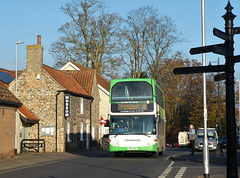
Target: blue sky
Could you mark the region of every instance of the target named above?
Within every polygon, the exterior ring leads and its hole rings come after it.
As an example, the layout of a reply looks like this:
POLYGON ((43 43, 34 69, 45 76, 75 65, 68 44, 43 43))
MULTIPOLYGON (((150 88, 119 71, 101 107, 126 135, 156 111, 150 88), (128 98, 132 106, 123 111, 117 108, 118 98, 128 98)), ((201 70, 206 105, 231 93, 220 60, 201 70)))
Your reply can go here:
MULTIPOLYGON (((54 60, 48 52, 50 45, 61 35, 56 31, 60 26, 69 20, 60 9, 61 6, 70 1, 71 0, 8 0, 1 2, 0 10, 1 24, 0 32, 1 36, 0 51, 0 56, 1 68, 5 68, 11 70, 15 70, 15 43, 22 40, 24 44, 18 46, 18 69, 25 69, 26 63, 26 45, 32 44, 36 44, 38 34, 42 36, 42 44, 44 47, 44 64, 51 66, 54 66, 54 60)), ((190 59, 196 59, 201 61, 201 54, 192 56, 189 53, 190 48, 194 47, 198 47, 202 45, 201 36, 201 0, 120 0, 103 0, 110 12, 119 14, 120 16, 125 17, 130 10, 138 8, 145 5, 152 5, 159 8, 159 14, 162 15, 171 17, 176 25, 178 30, 182 32, 182 36, 187 41, 178 45, 175 48, 182 51, 190 59)), ((206 0, 205 3, 206 39, 206 45, 216 44, 224 42, 213 35, 212 31, 214 27, 224 31, 224 20, 221 16, 225 14, 226 10, 225 10, 228 0, 206 0)), ((234 27, 240 27, 240 4, 239 0, 230 0, 232 6, 234 7, 233 12, 237 16, 234 21, 234 27)), ((225 61, 223 56, 212 54, 211 53, 206 55, 206 62, 207 64, 212 61, 213 66, 220 57, 220 63, 224 65, 225 61)), ((235 55, 240 55, 240 35, 235 35, 235 55)), ((235 75, 238 80, 240 80, 240 64, 235 64, 235 75)))

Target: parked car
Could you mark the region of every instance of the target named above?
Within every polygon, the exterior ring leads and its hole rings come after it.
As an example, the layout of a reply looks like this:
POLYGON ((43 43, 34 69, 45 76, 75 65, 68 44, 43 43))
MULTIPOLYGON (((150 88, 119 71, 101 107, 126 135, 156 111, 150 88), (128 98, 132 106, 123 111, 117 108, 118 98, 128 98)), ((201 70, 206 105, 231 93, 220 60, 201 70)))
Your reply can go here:
POLYGON ((220 148, 226 148, 226 136, 224 136, 219 140, 219 144, 220 148))
POLYGON ((189 143, 188 134, 188 132, 184 132, 186 131, 182 132, 179 132, 178 135, 178 143, 179 147, 187 147, 189 143))
POLYGON ((170 143, 166 143, 166 147, 172 148, 173 146, 174 145, 170 143))
POLYGON ((174 147, 179 148, 179 143, 175 143, 174 146, 174 147))
MULTIPOLYGON (((219 144, 220 148, 226 148, 227 144, 226 146, 226 136, 224 136, 219 140, 219 144)), ((237 136, 237 147, 239 148, 240 147, 239 136, 237 136)))
POLYGON ((102 149, 105 150, 109 150, 109 140, 108 142, 109 138, 109 134, 105 134, 104 136, 103 134, 102 141, 102 149))
MULTIPOLYGON (((217 150, 218 146, 218 136, 215 128, 208 128, 207 130, 207 134, 208 140, 209 150, 217 150)), ((204 131, 203 127, 202 129, 201 127, 197 132, 196 136, 195 145, 195 149, 198 150, 202 150, 203 148, 204 131)))

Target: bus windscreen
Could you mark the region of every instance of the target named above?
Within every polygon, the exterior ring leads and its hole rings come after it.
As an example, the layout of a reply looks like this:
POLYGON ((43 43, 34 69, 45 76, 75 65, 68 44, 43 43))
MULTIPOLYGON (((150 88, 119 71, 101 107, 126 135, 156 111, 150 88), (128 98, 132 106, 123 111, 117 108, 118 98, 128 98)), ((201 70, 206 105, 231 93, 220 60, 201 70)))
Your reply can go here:
POLYGON ((113 86, 112 89, 112 101, 127 101, 132 100, 130 101, 148 100, 152 100, 153 98, 153 91, 152 86, 148 83, 143 81, 141 82, 137 81, 139 82, 120 82, 113 86))
POLYGON ((110 134, 124 135, 129 134, 148 134, 146 135, 156 134, 156 120, 154 116, 112 116, 110 119, 110 134))

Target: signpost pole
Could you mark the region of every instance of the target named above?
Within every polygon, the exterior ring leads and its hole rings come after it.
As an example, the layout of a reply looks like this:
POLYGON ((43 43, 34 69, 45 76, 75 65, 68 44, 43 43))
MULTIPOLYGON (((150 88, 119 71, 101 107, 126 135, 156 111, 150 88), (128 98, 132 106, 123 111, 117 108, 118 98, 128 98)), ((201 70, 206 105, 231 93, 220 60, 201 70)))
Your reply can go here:
POLYGON ((236 136, 236 131, 235 110, 235 105, 234 78, 234 69, 233 54, 234 50, 233 45, 233 37, 234 33, 233 28, 233 21, 235 17, 235 15, 230 11, 234 8, 230 5, 229 1, 228 4, 225 8, 227 12, 226 13, 226 14, 222 16, 224 18, 225 22, 225 28, 226 38, 225 43, 227 50, 226 57, 225 55, 226 61, 225 65, 226 67, 226 109, 227 131, 227 177, 236 178, 238 177, 238 170, 237 157, 236 136))

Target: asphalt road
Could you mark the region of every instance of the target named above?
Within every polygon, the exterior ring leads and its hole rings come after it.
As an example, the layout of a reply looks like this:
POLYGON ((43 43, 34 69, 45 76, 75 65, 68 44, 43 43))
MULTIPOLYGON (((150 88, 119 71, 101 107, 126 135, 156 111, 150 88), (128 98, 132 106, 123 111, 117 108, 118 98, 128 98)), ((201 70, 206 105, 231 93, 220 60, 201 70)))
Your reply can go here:
MULTIPOLYGON (((165 155, 154 158, 149 155, 128 155, 117 158, 114 157, 114 154, 104 151, 91 151, 79 154, 59 153, 52 153, 32 155, 22 155, 12 159, 0 160, 0 178, 69 178, 73 177, 92 178, 109 178, 107 177, 116 178, 140 177, 147 178, 147 177, 154 178, 165 178, 174 177, 178 178, 185 177, 201 177, 203 174, 203 164, 192 157, 188 160, 184 159, 173 159, 174 156, 178 155, 185 156, 183 155, 189 156, 190 150, 184 149, 168 148, 163 154, 165 155)), ((226 177, 226 165, 223 163, 211 163, 210 168, 210 173, 211 177, 226 177)), ((200 151, 196 157, 202 155, 200 151)))

